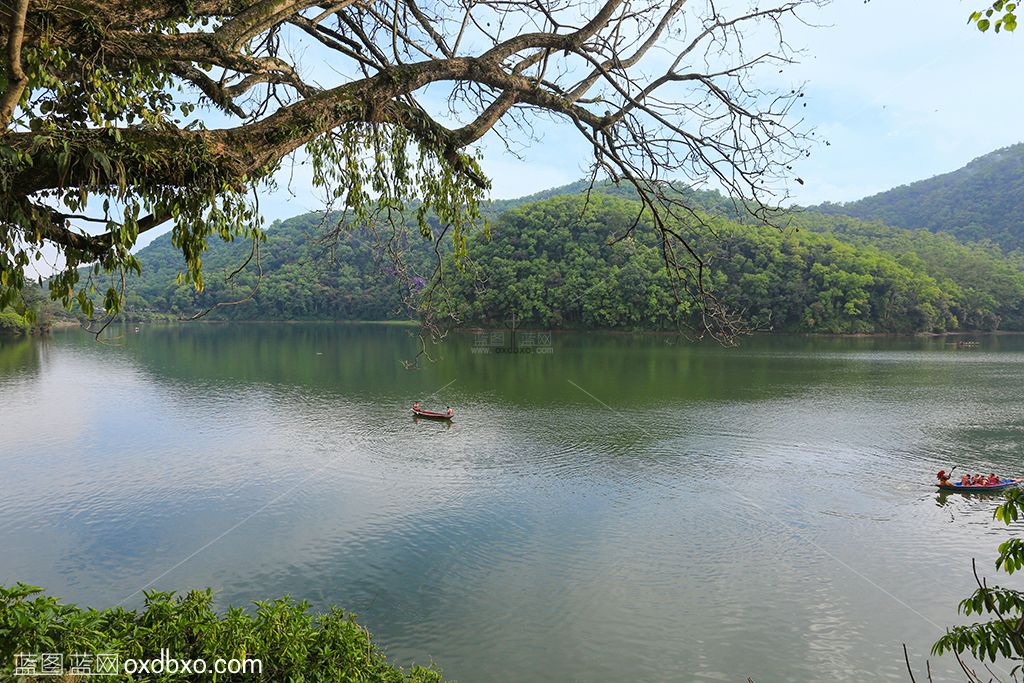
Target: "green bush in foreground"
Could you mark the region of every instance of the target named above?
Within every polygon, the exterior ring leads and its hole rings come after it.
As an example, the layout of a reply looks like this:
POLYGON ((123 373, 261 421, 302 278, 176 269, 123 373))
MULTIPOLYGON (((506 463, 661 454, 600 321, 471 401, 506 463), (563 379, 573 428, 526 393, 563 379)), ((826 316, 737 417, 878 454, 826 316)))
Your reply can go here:
MULTIPOLYGON (((219 615, 212 609, 212 593, 209 589, 176 596, 172 593, 147 591, 144 610, 136 611, 117 607, 104 610, 84 609, 41 594, 41 589, 19 583, 10 588, 0 586, 0 681, 13 677, 16 666, 27 664, 24 654, 61 653, 63 658, 64 681, 79 680, 70 672, 73 663, 86 664, 97 670, 97 655, 117 654, 119 675, 101 677, 105 681, 362 681, 439 683, 443 680, 437 671, 417 666, 408 671, 390 665, 381 651, 371 643, 370 634, 349 615, 336 607, 325 613, 312 613, 308 604, 287 598, 255 603, 254 614, 234 607, 219 615), (141 671, 127 660, 157 660, 163 654, 177 661, 175 673, 141 671), (259 660, 260 667, 250 663, 244 672, 214 674, 213 667, 217 660, 259 660), (197 660, 206 661, 206 673, 182 673, 181 661, 189 661, 195 669, 197 660), (91 660, 71 659, 79 654, 94 656, 91 660)), ((54 681, 54 676, 14 676, 23 681, 54 681)))

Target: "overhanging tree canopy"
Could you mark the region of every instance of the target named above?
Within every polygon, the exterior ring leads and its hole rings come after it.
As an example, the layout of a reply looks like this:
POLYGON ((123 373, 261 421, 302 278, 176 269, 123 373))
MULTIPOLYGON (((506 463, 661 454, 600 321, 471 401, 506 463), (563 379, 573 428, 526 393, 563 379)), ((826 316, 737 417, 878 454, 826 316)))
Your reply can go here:
MULTIPOLYGON (((304 0, 5 0, 0 6, 5 75, 0 91, 0 307, 19 297, 27 268, 48 243, 59 251, 63 264, 49 281, 53 295, 92 314, 91 283, 80 281, 79 267, 95 263, 94 272, 121 272, 139 267, 130 252, 139 234, 172 220, 174 241, 185 257, 184 278, 202 287, 201 258, 209 236, 259 238, 255 191, 297 150, 311 158, 315 184, 363 220, 376 208, 400 209, 416 198, 420 217, 433 210, 460 247, 489 185, 473 146, 485 134, 527 133, 536 116, 547 113, 571 126, 593 148, 592 171, 633 185, 647 207, 647 219, 661 233, 665 262, 706 312, 705 327, 727 335, 732 321, 703 288, 703 260, 689 248, 685 225, 696 216, 665 181, 715 181, 757 212, 769 205, 776 182, 805 150, 805 139, 786 118, 800 91, 768 92, 750 81, 756 69, 773 76, 792 56, 781 35, 781 22, 806 3, 801 0, 765 7, 752 4, 727 15, 712 2, 641 0, 556 0, 342 0, 331 2, 304 0)), ((103 300, 107 314, 120 310, 120 293, 111 287, 103 300)))

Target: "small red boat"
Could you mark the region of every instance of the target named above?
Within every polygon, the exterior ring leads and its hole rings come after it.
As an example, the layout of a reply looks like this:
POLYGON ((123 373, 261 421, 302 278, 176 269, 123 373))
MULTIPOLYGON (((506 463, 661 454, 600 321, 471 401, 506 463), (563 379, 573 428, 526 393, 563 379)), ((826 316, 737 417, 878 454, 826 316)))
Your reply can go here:
POLYGON ((446 413, 430 411, 415 407, 412 407, 412 412, 415 416, 428 419, 441 420, 452 420, 455 411, 446 412, 446 413))

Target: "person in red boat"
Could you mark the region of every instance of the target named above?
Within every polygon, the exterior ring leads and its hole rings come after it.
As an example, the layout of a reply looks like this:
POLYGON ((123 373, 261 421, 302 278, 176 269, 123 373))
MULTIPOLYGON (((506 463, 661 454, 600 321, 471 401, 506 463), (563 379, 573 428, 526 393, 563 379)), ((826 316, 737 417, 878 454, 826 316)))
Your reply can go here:
POLYGON ((420 410, 420 404, 418 401, 413 404, 413 410, 418 411, 420 410))
POLYGON ((945 470, 940 470, 937 474, 938 484, 944 486, 950 484, 949 479, 950 475, 945 472, 945 470))
POLYGON ((446 412, 447 417, 451 417, 455 414, 454 413, 453 409, 449 406, 448 405, 446 412))

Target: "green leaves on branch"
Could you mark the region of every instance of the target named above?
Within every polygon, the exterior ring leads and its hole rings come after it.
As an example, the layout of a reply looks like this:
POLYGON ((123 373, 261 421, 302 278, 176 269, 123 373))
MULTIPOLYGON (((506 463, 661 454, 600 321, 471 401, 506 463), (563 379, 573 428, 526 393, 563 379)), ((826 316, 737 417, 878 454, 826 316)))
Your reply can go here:
POLYGON ((969 23, 974 23, 980 31, 985 32, 992 28, 998 33, 1002 30, 1013 32, 1017 26, 1017 17, 1015 13, 1017 3, 996 0, 991 6, 985 9, 972 12, 969 17, 969 23))
MULTIPOLYGON (((313 184, 347 210, 347 225, 375 224, 414 206, 420 234, 435 238, 427 216, 436 216, 458 254, 465 254, 467 235, 481 222, 479 206, 484 190, 478 159, 457 148, 444 130, 410 106, 387 102, 374 111, 361 96, 330 105, 331 111, 264 127, 265 120, 231 129, 208 132, 197 118, 184 126, 181 118, 195 114, 197 99, 183 93, 181 71, 192 66, 154 59, 113 59, 107 51, 111 37, 104 26, 84 15, 72 41, 66 26, 59 30, 39 22, 40 37, 22 52, 29 82, 10 131, 0 138, 0 290, 0 309, 21 300, 29 265, 51 255, 43 245, 57 246, 59 267, 47 280, 52 298, 87 315, 111 319, 123 310, 127 276, 141 268, 132 253, 141 232, 172 220, 172 243, 184 257, 177 281, 204 291, 203 258, 211 239, 263 241, 262 221, 253 198, 260 187, 272 183, 280 158, 305 141, 314 169, 313 184)), ((140 40, 177 33, 185 26, 208 23, 205 17, 180 17, 172 21, 148 22, 140 30, 140 40)), ((195 68, 212 73, 213 64, 197 63, 195 68)))
POLYGON ((995 509, 993 514, 994 518, 1009 525, 1012 521, 1017 521, 1024 508, 1024 492, 1020 489, 1015 488, 1009 490, 1005 496, 1005 501, 995 509))
MULTIPOLYGON (((202 289, 201 260, 208 235, 259 237, 260 220, 246 196, 250 185, 214 161, 201 135, 177 135, 170 153, 164 142, 180 122, 175 113, 191 113, 190 105, 174 102, 180 88, 169 71, 146 59, 112 66, 102 55, 103 28, 83 19, 80 30, 94 41, 95 52, 73 51, 44 33, 37 45, 24 48, 22 56, 29 81, 14 130, 22 135, 0 140, 0 272, 6 275, 0 283, 0 308, 17 302, 25 285, 25 269, 44 257, 43 244, 58 245, 60 266, 48 282, 52 298, 93 318, 102 303, 102 317, 114 317, 122 310, 124 276, 141 268, 131 252, 141 231, 169 216, 175 218, 174 239, 185 255, 184 279, 202 289), (34 170, 60 179, 37 192, 26 194, 22 177, 34 170), (85 228, 105 235, 98 248, 86 238, 85 228), (103 217, 92 216, 83 224, 82 214, 101 204, 103 217), (62 244, 55 236, 70 232, 62 244)), ((174 24, 161 29, 176 32, 174 24)))
POLYGON ((122 309, 125 275, 141 271, 139 262, 131 253, 141 231, 168 218, 173 219, 172 239, 184 256, 183 280, 203 290, 201 255, 207 250, 208 237, 262 239, 261 219, 247 196, 248 185, 230 176, 212 157, 202 137, 181 137, 171 158, 144 136, 124 136, 115 129, 66 130, 50 124, 40 126, 26 149, 0 143, 0 249, 0 271, 8 274, 0 289, 0 306, 15 303, 24 285, 24 268, 42 256, 44 243, 53 239, 50 230, 67 230, 67 213, 78 216, 99 203, 102 207, 103 250, 100 254, 86 247, 65 246, 62 251, 64 267, 47 280, 52 297, 71 309, 75 303, 90 319, 97 313, 93 295, 102 273, 114 275, 103 283, 102 317, 115 317, 122 309), (61 212, 17 195, 18 177, 29 168, 55 163, 63 177, 75 178, 63 187, 38 193, 51 206, 62 206, 61 212), (178 182, 167 182, 176 175, 178 182))
POLYGON ((415 220, 420 233, 425 238, 436 238, 427 219, 432 213, 440 223, 449 227, 456 255, 465 255, 468 234, 481 222, 480 205, 485 192, 471 180, 471 175, 482 176, 479 160, 460 151, 453 152, 445 147, 443 140, 433 140, 422 134, 413 136, 404 126, 386 123, 353 123, 316 138, 307 145, 313 168, 313 184, 327 195, 329 208, 336 201, 344 206, 348 225, 398 224, 415 199, 415 220), (470 173, 461 172, 452 165, 453 157, 470 173))
MULTIPOLYGON (((995 662, 998 656, 1019 662, 1024 660, 1024 592, 998 586, 989 586, 986 581, 978 579, 978 589, 969 597, 960 602, 959 611, 966 616, 976 615, 989 617, 988 621, 950 628, 933 646, 932 651, 936 656, 948 652, 962 653, 969 652, 980 661, 989 660, 995 662)), ((1012 538, 999 545, 996 569, 1012 575, 1024 565, 1024 544, 1020 538, 1012 538)), ((994 518, 1008 524, 1018 520, 1024 507, 1024 490, 1012 489, 1007 492, 1004 502, 994 510, 994 518)), ((1015 675, 1020 668, 1019 663, 1010 675, 1015 675)))
POLYGON ((998 548, 999 556, 996 562, 996 568, 1002 570, 1011 575, 1018 570, 1024 565, 1024 543, 1021 539, 1013 538, 1001 543, 998 548))

